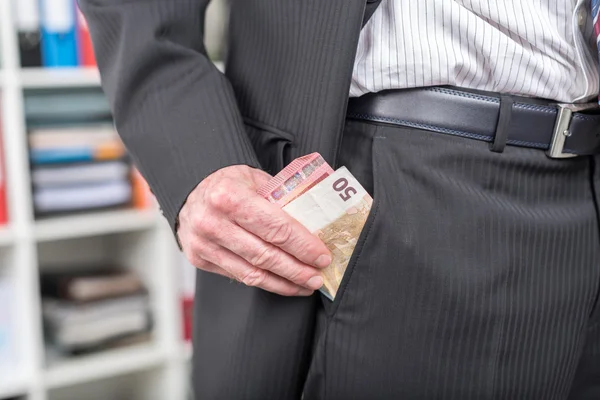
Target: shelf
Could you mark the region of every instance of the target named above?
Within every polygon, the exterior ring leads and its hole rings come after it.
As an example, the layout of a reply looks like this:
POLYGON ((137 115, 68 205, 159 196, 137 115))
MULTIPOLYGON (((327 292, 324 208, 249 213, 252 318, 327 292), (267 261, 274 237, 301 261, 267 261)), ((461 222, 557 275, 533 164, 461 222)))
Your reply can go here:
MULTIPOLYGON (((78 67, 70 68, 48 68, 41 67, 37 68, 22 68, 20 74, 22 88, 31 89, 59 88, 80 87, 90 87, 99 86, 101 82, 99 73, 96 68, 82 68, 78 67)), ((224 65, 222 61, 216 61, 215 64, 220 71, 224 71, 224 65)), ((3 82, 2 71, 0 71, 0 88, 3 82)))
POLYGON ((184 342, 182 346, 182 358, 187 361, 191 360, 192 358, 193 352, 193 348, 191 342, 184 342))
POLYGON ((49 389, 53 389, 117 376, 141 371, 153 368, 162 364, 165 360, 164 356, 155 345, 140 345, 138 346, 117 350, 113 350, 90 356, 84 356, 72 360, 64 361, 50 367, 46 372, 44 376, 44 380, 45 386, 49 389))
POLYGON ((2 381, 0 381, 0 399, 22 396, 26 395, 29 390, 27 383, 23 380, 19 378, 15 378, 2 374, 2 381))
POLYGON ((30 89, 59 88, 100 86, 100 76, 96 68, 41 68, 25 68, 21 70, 20 75, 21 84, 23 88, 30 89))
POLYGON ((6 226, 0 226, 0 247, 3 246, 7 246, 13 244, 14 240, 14 234, 11 228, 6 226))
POLYGON ((70 216, 50 218, 35 222, 34 235, 36 240, 40 242, 94 236, 115 233, 144 230, 155 226, 159 220, 157 211, 153 210, 142 211, 141 210, 126 210, 108 211, 86 214, 70 216))

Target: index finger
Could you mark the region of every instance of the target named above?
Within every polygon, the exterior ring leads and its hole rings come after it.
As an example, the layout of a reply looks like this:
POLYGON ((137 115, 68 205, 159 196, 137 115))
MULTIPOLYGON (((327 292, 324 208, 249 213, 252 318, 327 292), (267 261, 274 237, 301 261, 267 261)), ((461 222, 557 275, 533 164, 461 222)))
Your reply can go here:
POLYGON ((258 195, 254 195, 247 198, 232 214, 233 221, 241 227, 268 242, 280 248, 304 263, 321 268, 328 266, 332 260, 330 252, 322 241, 317 237, 313 235, 301 224, 277 206, 270 203, 258 195))

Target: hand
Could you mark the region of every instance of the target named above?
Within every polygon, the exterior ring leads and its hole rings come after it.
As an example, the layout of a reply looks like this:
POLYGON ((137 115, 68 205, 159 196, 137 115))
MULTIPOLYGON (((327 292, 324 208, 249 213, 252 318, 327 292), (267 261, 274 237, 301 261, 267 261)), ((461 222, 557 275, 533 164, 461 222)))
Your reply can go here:
POLYGON ((197 268, 229 277, 248 285, 286 296, 306 296, 322 286, 323 280, 317 268, 323 268, 331 264, 331 254, 321 240, 311 234, 306 228, 275 205, 258 195, 256 191, 272 177, 268 173, 246 166, 230 166, 217 171, 206 178, 192 191, 180 212, 179 218, 178 237, 187 258, 197 268))

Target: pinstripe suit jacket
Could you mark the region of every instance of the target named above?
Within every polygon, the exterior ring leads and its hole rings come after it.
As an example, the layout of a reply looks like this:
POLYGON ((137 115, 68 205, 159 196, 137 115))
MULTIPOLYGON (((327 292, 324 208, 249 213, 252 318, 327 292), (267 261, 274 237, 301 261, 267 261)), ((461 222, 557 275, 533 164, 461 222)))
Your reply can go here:
MULTIPOLYGON (((79 0, 81 8, 88 21, 105 92, 109 98, 117 128, 134 160, 156 196, 166 218, 174 227, 177 215, 188 194, 203 178, 221 167, 237 164, 248 164, 275 173, 295 157, 317 150, 334 166, 343 126, 354 59, 361 27, 381 0, 232 0, 228 53, 225 77, 216 69, 207 57, 203 42, 204 12, 209 0, 79 0)), ((277 399, 299 398, 309 361, 315 321, 316 299, 285 299, 262 291, 231 284, 224 279, 199 273, 197 287, 194 376, 197 398, 220 399, 225 387, 235 385, 236 398, 277 399)))

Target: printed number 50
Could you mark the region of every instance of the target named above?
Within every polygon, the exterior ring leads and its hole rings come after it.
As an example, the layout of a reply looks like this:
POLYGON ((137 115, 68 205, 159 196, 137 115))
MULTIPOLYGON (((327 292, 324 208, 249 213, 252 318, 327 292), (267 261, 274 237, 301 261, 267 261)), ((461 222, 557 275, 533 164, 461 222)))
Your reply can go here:
POLYGON ((342 199, 343 201, 347 201, 353 196, 351 195, 357 194, 357 190, 354 188, 347 185, 349 184, 347 179, 345 178, 340 178, 333 183, 333 189, 337 192, 343 192, 338 194, 342 199))

